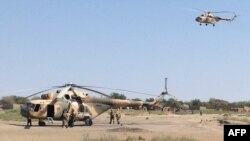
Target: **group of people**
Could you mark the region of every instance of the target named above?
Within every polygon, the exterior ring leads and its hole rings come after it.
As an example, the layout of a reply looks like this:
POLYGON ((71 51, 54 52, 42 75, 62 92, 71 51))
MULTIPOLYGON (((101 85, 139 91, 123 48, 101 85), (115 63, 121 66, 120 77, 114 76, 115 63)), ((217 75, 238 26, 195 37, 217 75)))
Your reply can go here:
POLYGON ((62 126, 63 127, 67 127, 65 128, 71 127, 71 129, 74 125, 75 117, 76 116, 74 112, 74 109, 72 109, 71 112, 70 112, 65 113, 64 111, 62 117, 63 115, 62 126))
MULTIPOLYGON (((63 111, 62 118, 62 127, 67 127, 65 128, 71 127, 75 126, 74 125, 75 118, 76 116, 74 112, 74 108, 73 110, 72 108, 70 112, 67 112, 63 111)), ((116 111, 116 114, 111 108, 109 115, 110 113, 110 120, 109 124, 115 123, 115 117, 118 125, 119 124, 120 124, 121 115, 119 107, 116 111)), ((32 126, 31 118, 29 117, 27 117, 27 126, 32 126)), ((53 124, 53 118, 51 119, 48 118, 48 122, 52 122, 53 124)))
POLYGON ((112 123, 114 124, 116 122, 114 121, 116 117, 117 123, 118 124, 120 124, 121 115, 119 107, 116 112, 115 114, 114 112, 111 108, 109 115, 110 113, 110 120, 109 124, 113 124, 112 123))

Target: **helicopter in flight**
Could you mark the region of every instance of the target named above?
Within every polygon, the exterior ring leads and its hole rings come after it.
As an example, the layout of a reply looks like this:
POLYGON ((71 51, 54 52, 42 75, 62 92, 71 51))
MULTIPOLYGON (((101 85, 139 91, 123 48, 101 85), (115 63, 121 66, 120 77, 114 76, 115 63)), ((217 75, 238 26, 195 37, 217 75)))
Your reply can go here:
MULTIPOLYGON (((93 124, 92 120, 106 111, 112 108, 129 107, 127 106, 134 107, 144 107, 148 108, 150 106, 156 106, 164 95, 168 95, 167 91, 156 97, 154 101, 152 102, 136 101, 130 100, 114 99, 110 96, 102 92, 98 91, 92 88, 103 88, 105 87, 83 86, 71 83, 60 86, 56 86, 33 94, 26 97, 27 98, 40 94, 41 94, 41 99, 34 100, 30 100, 26 103, 20 106, 22 116, 27 118, 34 119, 38 119, 38 126, 46 126, 45 121, 49 116, 55 120, 63 121, 63 115, 66 113, 74 112, 75 116, 75 121, 83 121, 87 127, 93 124), (88 91, 105 97, 94 97, 89 95, 86 91, 88 91), (49 92, 53 90, 56 92, 49 92)), ((135 92, 131 91, 119 89, 106 88, 108 89, 125 91, 130 92, 135 92)))
MULTIPOLYGON (((196 17, 195 21, 200 23, 200 25, 205 24, 207 26, 208 24, 212 24, 214 26, 216 25, 214 24, 220 21, 230 21, 230 22, 235 20, 237 16, 234 12, 228 11, 210 12, 212 11, 204 11, 204 14, 199 15, 201 16, 196 17), (216 16, 215 13, 233 14, 233 16, 231 18, 227 18, 216 16)), ((201 11, 200 9, 199 11, 201 11)))

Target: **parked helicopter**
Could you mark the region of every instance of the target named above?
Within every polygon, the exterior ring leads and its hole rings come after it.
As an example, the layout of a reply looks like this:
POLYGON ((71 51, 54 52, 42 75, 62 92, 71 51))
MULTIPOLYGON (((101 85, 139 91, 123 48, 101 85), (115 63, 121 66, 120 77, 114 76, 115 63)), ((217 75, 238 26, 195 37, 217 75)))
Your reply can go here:
MULTIPOLYGON (((70 83, 60 86, 52 87, 51 89, 47 89, 36 93, 26 97, 27 98, 40 94, 41 94, 41 99, 36 100, 32 100, 20 106, 21 110, 21 115, 24 117, 34 119, 39 119, 38 124, 40 126, 45 126, 44 120, 51 116, 55 120, 63 120, 63 114, 66 112, 71 112, 73 111, 76 116, 75 121, 81 121, 85 122, 85 125, 90 126, 92 125, 92 120, 98 116, 111 108, 124 107, 130 106, 145 107, 154 106, 158 104, 160 99, 164 96, 168 94, 167 91, 156 97, 156 99, 152 102, 135 101, 131 100, 112 99, 110 96, 105 93, 89 88, 93 86, 82 86, 70 83), (99 94, 106 98, 100 97, 93 97, 89 95, 86 91, 79 91, 81 90, 85 90, 99 94), (49 92, 49 91, 55 90, 56 88, 56 92, 49 92)), ((102 87, 93 87, 96 88, 104 88, 102 87)), ((115 90, 121 90, 120 88, 115 90)))
POLYGON ((215 26, 215 23, 221 21, 221 20, 228 21, 234 21, 237 16, 234 12, 226 11, 214 12, 208 11, 204 11, 204 14, 201 15, 194 20, 200 23, 201 26, 203 22, 206 26, 209 24, 213 24, 211 25, 215 26), (213 13, 228 13, 233 14, 233 17, 231 18, 225 18, 213 15, 215 14, 213 13))

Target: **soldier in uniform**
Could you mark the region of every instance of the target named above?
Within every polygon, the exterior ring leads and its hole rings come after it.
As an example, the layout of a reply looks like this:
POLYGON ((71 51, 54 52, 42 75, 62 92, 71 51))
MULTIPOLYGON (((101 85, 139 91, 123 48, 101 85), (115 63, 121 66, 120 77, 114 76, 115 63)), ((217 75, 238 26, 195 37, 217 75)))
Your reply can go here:
POLYGON ((69 125, 70 114, 68 113, 64 113, 63 120, 63 128, 65 126, 67 129, 69 125))
POLYGON ((120 109, 118 108, 115 115, 116 116, 117 124, 120 124, 120 120, 121 116, 120 109))
POLYGON ((28 116, 27 119, 27 126, 32 126, 32 122, 30 116, 28 116))
POLYGON ((69 113, 67 113, 64 111, 63 110, 62 119, 62 129, 65 125, 66 128, 68 128, 69 117, 69 113))
POLYGON ((110 111, 110 124, 113 122, 114 125, 114 113, 112 109, 110 111))
POLYGON ((74 122, 75 118, 74 109, 72 109, 70 114, 69 117, 68 125, 71 127, 75 126, 74 125, 74 122))

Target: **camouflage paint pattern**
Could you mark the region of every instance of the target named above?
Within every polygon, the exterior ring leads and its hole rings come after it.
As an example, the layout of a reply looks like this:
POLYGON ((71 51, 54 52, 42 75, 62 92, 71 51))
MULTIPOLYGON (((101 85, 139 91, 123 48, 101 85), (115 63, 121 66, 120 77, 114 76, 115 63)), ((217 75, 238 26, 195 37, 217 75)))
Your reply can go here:
POLYGON ((21 115, 25 117, 29 117, 41 120, 43 119, 47 119, 48 113, 48 106, 50 106, 54 107, 53 111, 54 111, 53 119, 56 120, 63 120, 63 113, 69 113, 73 111, 76 116, 76 120, 80 121, 84 121, 85 117, 89 117, 93 119, 111 108, 126 107, 135 107, 133 106, 139 107, 151 105, 155 105, 159 102, 158 101, 150 102, 127 100, 118 99, 104 98, 90 97, 86 92, 77 91, 78 90, 73 90, 68 90, 63 92, 63 94, 61 93, 53 93, 45 94, 41 95, 41 99, 37 100, 32 100, 29 102, 23 105, 21 105, 21 115))

